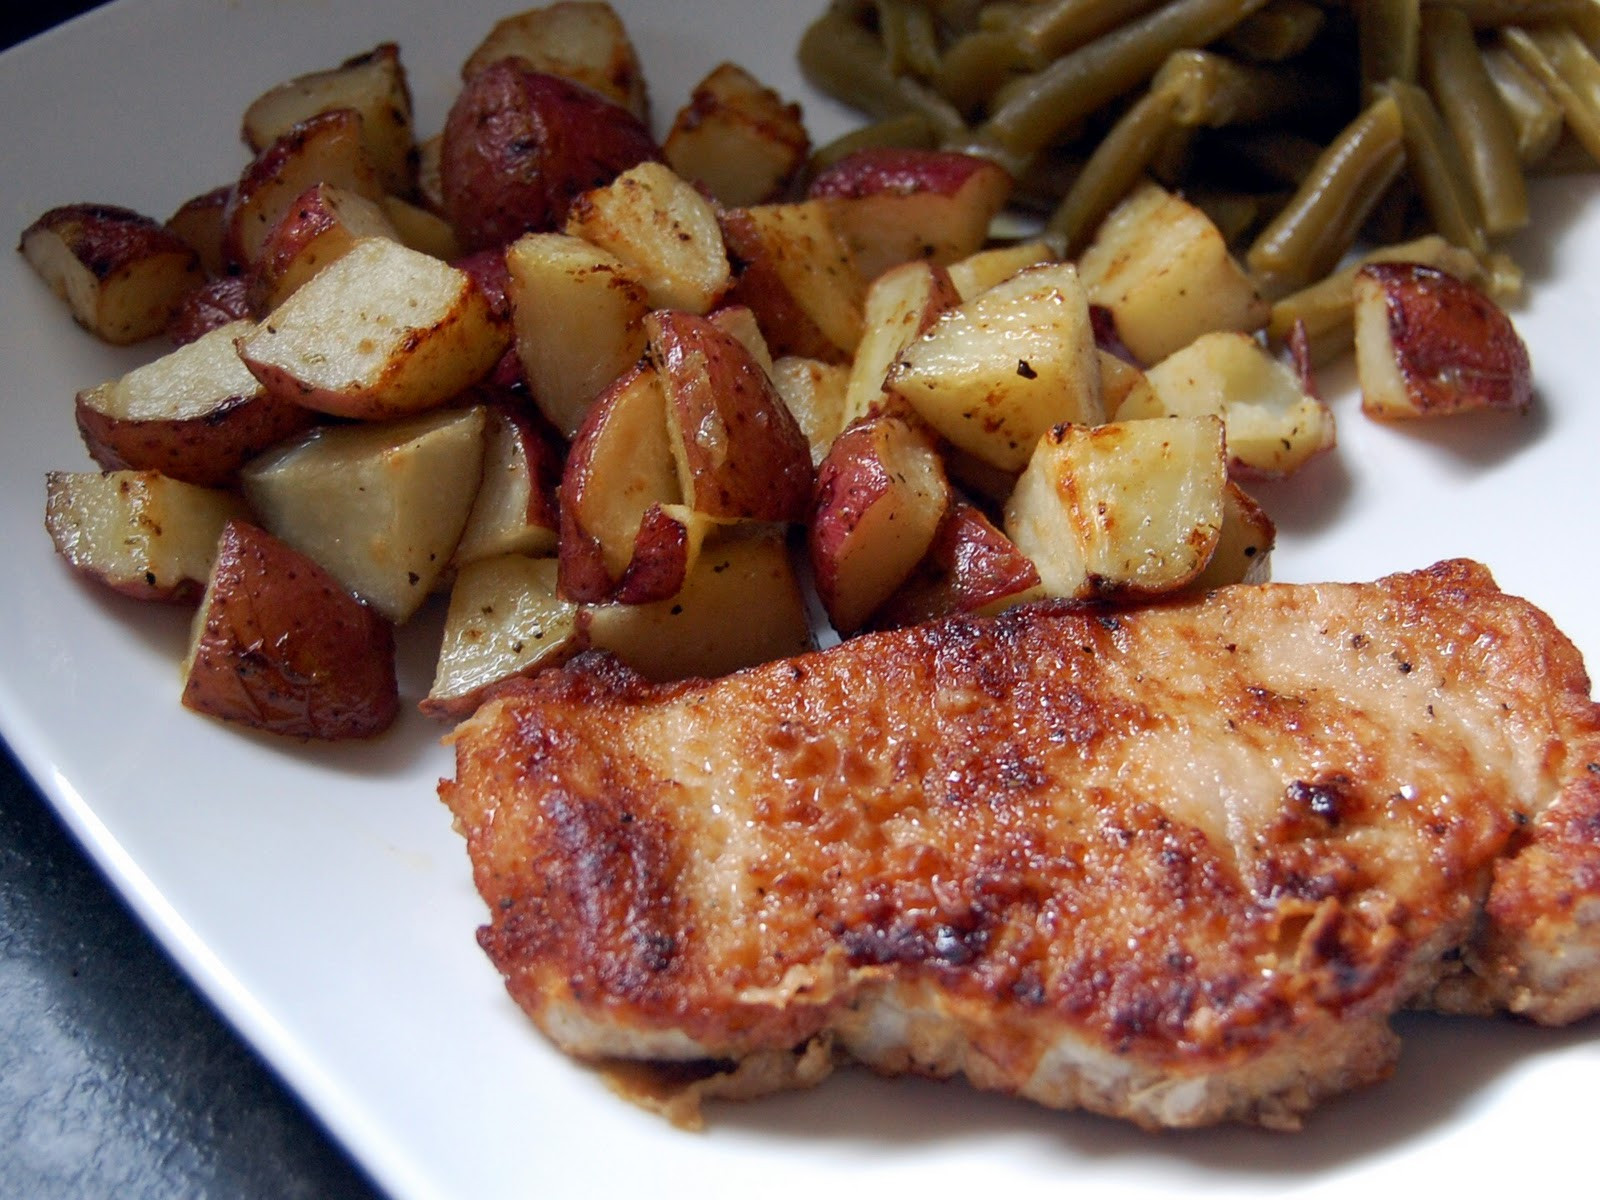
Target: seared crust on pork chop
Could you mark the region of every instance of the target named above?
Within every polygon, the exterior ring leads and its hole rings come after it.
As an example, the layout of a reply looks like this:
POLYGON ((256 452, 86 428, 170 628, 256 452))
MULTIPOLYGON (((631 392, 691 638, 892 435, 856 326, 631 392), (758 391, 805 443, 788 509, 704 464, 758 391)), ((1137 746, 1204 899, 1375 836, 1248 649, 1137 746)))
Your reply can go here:
POLYGON ((1234 1120, 1291 1128, 1318 1099, 1386 1075, 1398 1050, 1389 1015, 1411 1003, 1473 1012, 1501 1007, 1560 1022, 1600 1007, 1600 717, 1579 655, 1542 612, 1499 591, 1481 566, 1455 561, 1364 585, 1246 585, 1134 611, 1047 605, 880 634, 716 680, 653 686, 604 658, 512 686, 457 731, 457 776, 439 789, 458 820, 490 918, 479 939, 520 1005, 557 1044, 582 1057, 715 1065, 743 1079, 742 1092, 817 1080, 818 1046, 885 1071, 964 1076, 976 1085, 1164 1127, 1234 1120))

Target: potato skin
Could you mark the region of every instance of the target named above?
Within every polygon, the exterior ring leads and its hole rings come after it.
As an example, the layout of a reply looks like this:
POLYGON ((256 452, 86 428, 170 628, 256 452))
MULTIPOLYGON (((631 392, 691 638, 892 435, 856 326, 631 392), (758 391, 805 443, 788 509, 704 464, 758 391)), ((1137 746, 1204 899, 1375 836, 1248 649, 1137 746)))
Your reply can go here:
POLYGON ((213 570, 195 629, 181 703, 194 711, 276 734, 324 740, 367 738, 388 729, 399 711, 392 625, 345 590, 330 574, 303 555, 254 525, 234 519, 223 529, 213 570))
POLYGON ((451 109, 442 136, 440 172, 445 212, 467 251, 507 244, 524 232, 557 229, 576 195, 609 182, 623 171, 644 161, 660 161, 660 152, 648 130, 633 114, 562 78, 534 71, 509 58, 482 70, 466 82, 451 109))

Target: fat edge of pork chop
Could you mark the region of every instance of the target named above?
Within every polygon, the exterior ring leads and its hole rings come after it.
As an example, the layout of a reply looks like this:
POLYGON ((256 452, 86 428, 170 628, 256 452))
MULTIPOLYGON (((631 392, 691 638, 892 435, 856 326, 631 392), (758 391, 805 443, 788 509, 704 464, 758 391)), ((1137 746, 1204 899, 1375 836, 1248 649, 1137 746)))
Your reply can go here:
POLYGON ((1132 611, 1043 606, 876 635, 718 680, 657 686, 596 660, 510 688, 457 730, 457 779, 441 783, 491 915, 479 938, 518 1003, 559 1046, 586 1059, 655 1061, 726 1070, 744 1093, 820 1079, 819 1046, 887 1072, 917 1071, 1165 1128, 1234 1120, 1291 1128, 1318 1099, 1386 1075, 1398 1048, 1388 1018, 1407 1004, 1565 1022, 1600 1008, 1600 719, 1579 654, 1541 611, 1498 590, 1483 567, 1460 560, 1362 585, 1254 585, 1132 611))

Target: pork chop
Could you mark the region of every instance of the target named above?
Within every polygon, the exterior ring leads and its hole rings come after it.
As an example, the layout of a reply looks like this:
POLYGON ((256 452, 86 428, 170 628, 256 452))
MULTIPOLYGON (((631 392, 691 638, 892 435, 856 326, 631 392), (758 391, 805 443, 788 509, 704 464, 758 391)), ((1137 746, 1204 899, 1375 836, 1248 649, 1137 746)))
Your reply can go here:
POLYGON ((1365 585, 1246 585, 1132 611, 1049 605, 877 634, 714 681, 651 685, 607 659, 589 659, 509 688, 458 729, 456 780, 441 782, 491 916, 479 939, 519 1004, 556 1044, 583 1058, 673 1064, 671 1077, 713 1080, 736 1094, 817 1081, 837 1059, 942 1077, 1164 1128, 1233 1120, 1292 1128, 1318 1099, 1384 1077, 1398 1052, 1389 1017, 1404 1006, 1515 1013, 1562 1023, 1600 1008, 1600 718, 1579 653, 1541 611, 1499 590, 1483 567, 1459 560, 1365 585))

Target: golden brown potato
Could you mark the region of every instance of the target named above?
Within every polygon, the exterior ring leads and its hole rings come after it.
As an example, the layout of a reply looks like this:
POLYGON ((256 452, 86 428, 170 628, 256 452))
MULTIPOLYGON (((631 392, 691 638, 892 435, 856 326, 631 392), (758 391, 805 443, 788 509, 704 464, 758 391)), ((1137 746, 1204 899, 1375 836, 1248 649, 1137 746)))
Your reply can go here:
POLYGON ((199 599, 211 570, 221 529, 232 518, 246 515, 242 502, 232 494, 180 482, 154 472, 116 471, 107 473, 51 472, 47 475, 46 528, 58 553, 77 572, 134 599, 192 603, 199 599))
POLYGON ((237 322, 222 326, 119 378, 79 393, 75 406, 76 422, 92 458, 106 469, 154 470, 181 481, 208 487, 229 484, 246 461, 269 446, 309 428, 315 419, 307 409, 267 392, 240 360, 234 348, 236 340, 255 329, 252 322, 237 322))
POLYGON ((131 344, 163 332, 185 295, 204 280, 199 255, 187 242, 155 221, 124 207, 80 204, 55 208, 43 214, 22 232, 19 250, 32 268, 69 307, 76 322, 103 340, 115 344, 131 344))
POLYGON ((249 277, 251 309, 264 313, 276 308, 313 275, 351 249, 361 237, 385 237, 399 242, 398 232, 379 203, 319 181, 297 197, 266 236, 249 277))
POLYGON ((604 185, 628 168, 660 156, 649 132, 635 115, 585 88, 554 75, 532 71, 513 59, 502 59, 471 76, 464 85, 447 118, 441 147, 440 180, 445 213, 467 250, 507 244, 525 232, 559 228, 573 199, 584 191, 604 185))
POLYGON ((372 420, 408 414, 440 406, 489 374, 511 343, 511 329, 465 272, 385 237, 361 238, 339 258, 312 277, 253 330, 238 339, 238 354, 268 391, 307 408, 337 416, 372 420))
POLYGON ((501 19, 464 62, 461 77, 465 80, 503 59, 513 58, 532 70, 552 74, 584 86, 628 110, 642 122, 649 122, 649 99, 645 76, 626 28, 609 4, 592 0, 563 0, 501 19))
POLYGON ((363 123, 358 113, 350 109, 337 109, 315 115, 291 127, 257 154, 232 189, 223 217, 223 250, 228 263, 243 267, 253 267, 268 236, 300 195, 320 182, 374 201, 383 194, 382 180, 363 139, 363 123))
POLYGON ((968 613, 991 614, 1044 595, 1039 573, 1033 562, 973 504, 959 499, 951 504, 920 564, 886 602, 875 610, 867 626, 872 629, 898 628, 937 618, 968 613))
POLYGON ((845 427, 846 406, 849 371, 848 366, 788 354, 774 361, 770 374, 775 388, 809 442, 813 465, 819 465, 832 442, 845 427))
POLYGON ((501 683, 558 664, 583 648, 585 640, 578 626, 579 606, 558 595, 555 559, 512 554, 476 560, 463 569, 453 585, 433 685, 419 707, 428 715, 460 720, 471 713, 501 683))
POLYGON ((324 740, 372 737, 389 727, 399 710, 393 639, 390 623, 351 595, 317 564, 257 527, 238 520, 228 522, 220 536, 215 561, 195 622, 184 670, 183 704, 197 712, 274 734, 324 740))
POLYGON ((253 321, 259 314, 251 302, 249 278, 241 275, 223 275, 209 280, 187 293, 176 309, 166 328, 167 339, 176 347, 186 345, 223 326, 239 321, 253 321))
POLYGON ((304 74, 278 85, 258 97, 245 110, 242 136, 253 152, 260 153, 299 123, 326 112, 345 108, 360 115, 362 141, 386 192, 409 196, 416 184, 417 160, 412 101, 407 77, 396 44, 383 43, 366 53, 348 59, 336 68, 304 74))
POLYGON ((961 302, 946 269, 936 263, 919 260, 894 265, 881 273, 870 283, 864 305, 864 332, 851 363, 846 394, 844 420, 846 426, 864 417, 882 412, 909 413, 910 406, 901 395, 885 390, 886 377, 904 350, 924 334, 943 313, 961 302))
POLYGON ((1367 264, 1357 273, 1354 285, 1356 360, 1364 413, 1384 419, 1431 417, 1476 410, 1527 411, 1534 397, 1528 352, 1506 313, 1476 287, 1444 271, 1414 263, 1384 262, 1367 264))
POLYGON ((896 263, 924 259, 946 265, 976 252, 985 244, 992 219, 1001 211, 1013 188, 1010 174, 989 159, 955 152, 893 147, 870 147, 850 153, 821 172, 810 184, 808 197, 821 201, 846 242, 862 278, 869 282, 896 263))
POLYGON ((1276 527, 1267 511, 1231 479, 1225 488, 1222 525, 1216 546, 1205 568, 1191 583, 1192 588, 1205 589, 1241 583, 1264 583, 1271 579, 1270 556, 1275 543, 1276 527))
POLYGON ((689 103, 678 113, 662 145, 666 160, 680 176, 704 186, 722 206, 737 207, 772 202, 781 197, 804 165, 811 146, 799 106, 787 102, 737 64, 725 62, 714 68, 693 90, 689 103))
POLYGON ((511 554, 536 556, 555 553, 559 520, 556 493, 563 465, 546 426, 509 403, 486 406, 485 448, 480 486, 452 558, 453 569, 477 560, 511 554))
POLYGON ((223 244, 224 216, 232 186, 221 186, 195 196, 181 204, 165 223, 167 229, 185 241, 198 254, 205 273, 212 277, 221 276, 228 268, 223 244))

